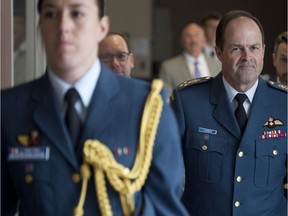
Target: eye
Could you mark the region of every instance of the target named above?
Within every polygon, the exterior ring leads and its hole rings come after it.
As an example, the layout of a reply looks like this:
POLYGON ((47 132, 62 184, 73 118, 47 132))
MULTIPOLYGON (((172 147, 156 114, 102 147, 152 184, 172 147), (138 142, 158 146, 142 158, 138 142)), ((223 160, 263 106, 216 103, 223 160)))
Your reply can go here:
POLYGON ((127 58, 129 54, 130 53, 121 52, 123 53, 118 53, 115 55, 116 57, 119 61, 123 61, 127 60, 127 58))
POLYGON ((238 47, 232 47, 231 52, 236 52, 240 51, 240 48, 238 47))
POLYGON ((287 64, 287 58, 280 58, 280 61, 285 64, 287 64))
POLYGON ((257 46, 252 46, 252 50, 259 50, 259 47, 257 46))
POLYGON ((53 18, 57 17, 57 12, 52 10, 48 10, 43 12, 45 18, 53 18))
POLYGON ((74 12, 73 10, 71 14, 73 18, 80 18, 84 16, 85 14, 82 12, 78 10, 75 10, 74 12))

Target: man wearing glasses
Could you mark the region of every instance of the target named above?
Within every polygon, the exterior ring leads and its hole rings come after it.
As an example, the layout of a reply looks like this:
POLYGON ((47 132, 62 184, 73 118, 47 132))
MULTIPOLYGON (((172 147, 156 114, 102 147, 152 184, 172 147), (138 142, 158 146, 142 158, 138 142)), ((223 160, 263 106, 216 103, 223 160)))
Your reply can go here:
POLYGON ((103 39, 99 46, 99 57, 102 62, 114 72, 123 76, 130 77, 132 68, 134 68, 134 55, 130 51, 128 40, 127 36, 121 33, 111 32, 103 39))

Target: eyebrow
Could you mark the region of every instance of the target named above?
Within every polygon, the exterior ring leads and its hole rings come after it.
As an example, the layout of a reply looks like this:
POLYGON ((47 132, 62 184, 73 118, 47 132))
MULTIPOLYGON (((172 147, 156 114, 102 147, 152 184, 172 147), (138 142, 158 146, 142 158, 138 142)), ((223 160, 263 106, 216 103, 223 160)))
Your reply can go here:
MULTIPOLYGON (((51 3, 43 3, 42 9, 43 7, 43 9, 48 8, 55 9, 53 8, 57 8, 59 7, 55 4, 51 3)), ((72 8, 86 7, 86 5, 79 3, 75 3, 73 4, 74 3, 70 4, 69 3, 68 7, 74 9, 72 8)))

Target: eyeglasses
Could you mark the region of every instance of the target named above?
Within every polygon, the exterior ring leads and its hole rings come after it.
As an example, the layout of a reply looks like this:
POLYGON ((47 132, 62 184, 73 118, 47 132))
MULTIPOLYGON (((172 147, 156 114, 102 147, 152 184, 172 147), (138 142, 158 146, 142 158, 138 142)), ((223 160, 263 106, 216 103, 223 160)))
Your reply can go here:
POLYGON ((129 55, 130 55, 130 52, 119 52, 115 54, 109 54, 101 55, 99 56, 100 60, 106 63, 108 63, 112 61, 114 57, 118 60, 116 61, 118 61, 122 62, 127 60, 129 55))

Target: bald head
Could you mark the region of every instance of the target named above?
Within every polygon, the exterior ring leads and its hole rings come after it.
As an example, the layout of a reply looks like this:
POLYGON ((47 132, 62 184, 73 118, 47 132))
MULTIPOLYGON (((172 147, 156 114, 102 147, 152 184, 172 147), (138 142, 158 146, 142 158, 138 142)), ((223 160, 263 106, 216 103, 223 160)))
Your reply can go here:
POLYGON ((123 35, 119 33, 109 33, 99 45, 99 54, 100 60, 110 68, 110 69, 118 74, 125 76, 130 77, 132 68, 134 67, 134 57, 132 53, 130 52, 128 43, 128 39, 123 35))

